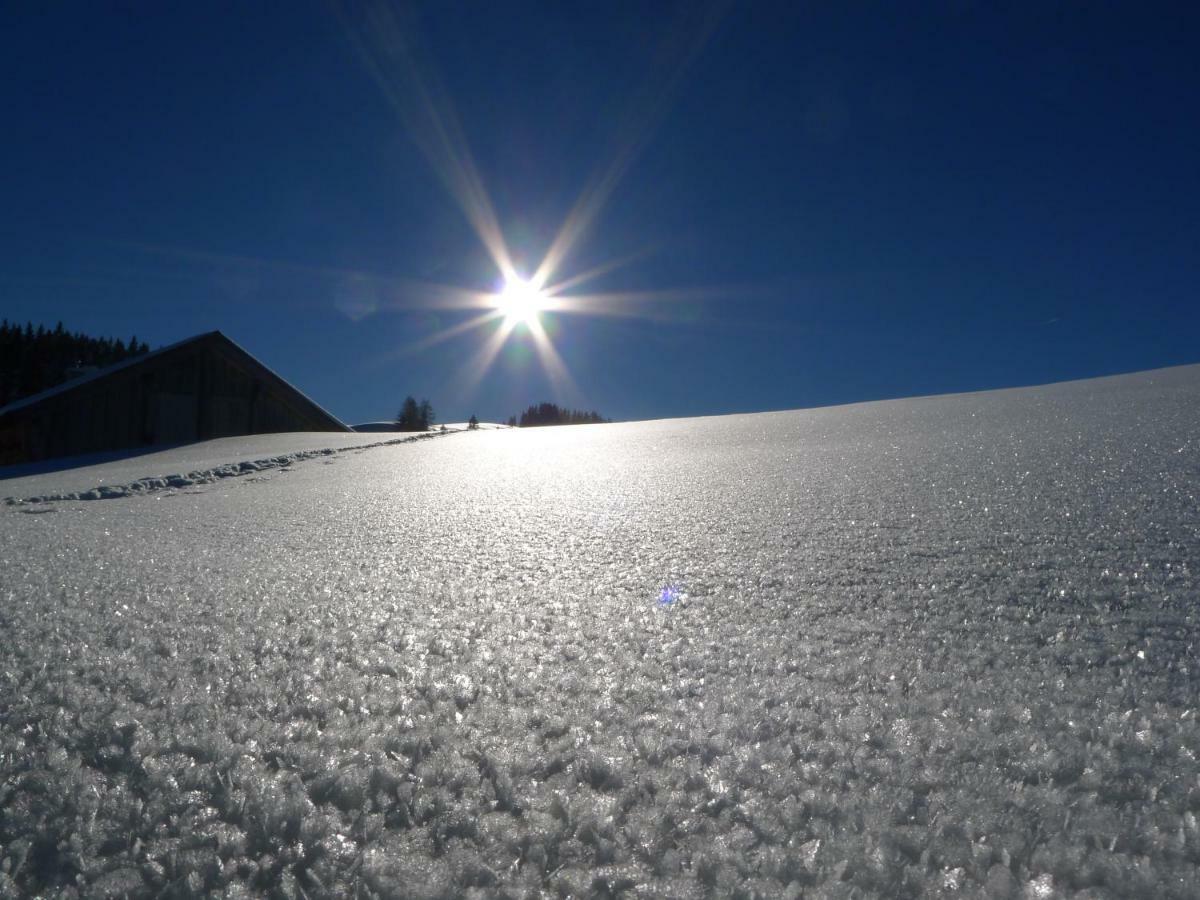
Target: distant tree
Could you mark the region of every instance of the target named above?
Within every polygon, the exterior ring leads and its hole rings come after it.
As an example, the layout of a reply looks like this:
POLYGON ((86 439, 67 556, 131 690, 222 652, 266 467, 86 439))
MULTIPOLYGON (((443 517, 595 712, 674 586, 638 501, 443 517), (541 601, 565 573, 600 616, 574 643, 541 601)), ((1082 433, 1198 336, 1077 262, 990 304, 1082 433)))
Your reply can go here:
POLYGON ((474 414, 472 414, 469 420, 468 425, 468 430, 477 430, 479 426, 478 420, 474 414))
POLYGON ((402 406, 395 419, 396 430, 409 432, 422 430, 420 426, 420 408, 415 398, 410 395, 404 399, 402 406))
POLYGON ((513 428, 517 427, 518 422, 516 416, 512 414, 507 421, 508 427, 513 428))
POLYGON ((598 412, 566 409, 558 407, 555 403, 543 402, 529 407, 521 414, 519 422, 520 427, 531 427, 555 425, 580 424, 593 424, 608 422, 598 412))
POLYGON ((419 402, 413 396, 409 395, 404 400, 402 406, 395 419, 395 424, 398 431, 411 432, 431 430, 434 423, 434 411, 432 406, 426 398, 419 402))

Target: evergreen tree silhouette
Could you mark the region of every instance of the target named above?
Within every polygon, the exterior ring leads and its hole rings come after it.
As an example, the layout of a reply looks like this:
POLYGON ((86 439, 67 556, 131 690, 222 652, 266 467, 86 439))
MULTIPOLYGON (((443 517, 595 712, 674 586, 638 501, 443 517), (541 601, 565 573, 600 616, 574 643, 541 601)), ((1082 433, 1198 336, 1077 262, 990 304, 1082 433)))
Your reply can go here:
POLYGON ((404 400, 402 406, 395 419, 395 424, 398 431, 411 432, 430 430, 435 422, 435 415, 433 407, 427 398, 419 402, 410 394, 404 400))
POLYGON ((60 320, 51 330, 41 324, 35 329, 31 321, 24 326, 4 320, 0 324, 0 406, 49 389, 96 368, 101 368, 149 352, 149 346, 133 337, 127 345, 121 339, 95 338, 79 333, 68 332, 60 320))
POLYGON ((423 430, 420 421, 420 408, 415 398, 410 395, 405 398, 395 420, 396 430, 407 432, 423 430))
POLYGON ((519 422, 520 427, 530 427, 573 424, 596 424, 608 422, 598 412, 566 409, 560 408, 555 403, 543 402, 529 407, 521 414, 519 422))

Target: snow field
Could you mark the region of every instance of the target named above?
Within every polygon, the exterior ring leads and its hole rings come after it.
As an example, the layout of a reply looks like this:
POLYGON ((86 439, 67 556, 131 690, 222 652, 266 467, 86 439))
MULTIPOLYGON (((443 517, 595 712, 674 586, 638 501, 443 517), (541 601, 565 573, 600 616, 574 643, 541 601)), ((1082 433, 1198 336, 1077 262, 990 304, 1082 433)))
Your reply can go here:
POLYGON ((0 895, 555 896, 791 896, 1186 897, 1200 895, 1200 734, 1196 650, 1200 373, 1194 368, 1047 388, 748 417, 478 434, 299 463, 270 482, 224 478, 186 492, 43 504, 46 515, 0 512, 0 895), (681 584, 687 598, 660 606, 665 585, 681 584))

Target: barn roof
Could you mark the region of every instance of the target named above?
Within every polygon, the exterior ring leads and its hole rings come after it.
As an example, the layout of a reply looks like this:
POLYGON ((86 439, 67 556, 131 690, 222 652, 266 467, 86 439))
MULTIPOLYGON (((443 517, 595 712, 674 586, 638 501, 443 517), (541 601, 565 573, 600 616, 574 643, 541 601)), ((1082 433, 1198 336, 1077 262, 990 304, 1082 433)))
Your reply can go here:
POLYGON ((351 429, 294 386, 262 363, 219 330, 215 330, 190 337, 142 355, 130 358, 96 371, 81 376, 36 394, 13 402, 0 408, 0 417, 25 409, 36 406, 49 399, 67 393, 87 384, 99 381, 119 372, 147 364, 157 359, 174 353, 183 348, 204 343, 215 343, 232 352, 262 376, 293 393, 336 426, 347 431, 351 429))

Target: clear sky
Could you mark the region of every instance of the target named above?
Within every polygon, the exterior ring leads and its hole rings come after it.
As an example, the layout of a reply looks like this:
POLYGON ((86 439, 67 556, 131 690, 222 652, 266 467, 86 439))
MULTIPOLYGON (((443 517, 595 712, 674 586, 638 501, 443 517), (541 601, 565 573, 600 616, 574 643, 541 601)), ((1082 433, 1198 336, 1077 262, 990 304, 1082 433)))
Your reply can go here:
POLYGON ((626 419, 766 410, 1026 384, 1200 361, 1200 7, 1189 3, 747 3, 743 4, 440 2, 409 7, 312 3, 48 3, 0 12, 0 316, 162 344, 219 328, 346 422, 393 417, 406 393, 430 397, 443 420, 500 419, 544 398, 626 419), (567 286, 532 327, 495 318, 466 329, 485 310, 467 308, 501 286, 500 266, 532 278, 559 233, 571 238, 546 287, 601 269, 595 278, 567 286))

